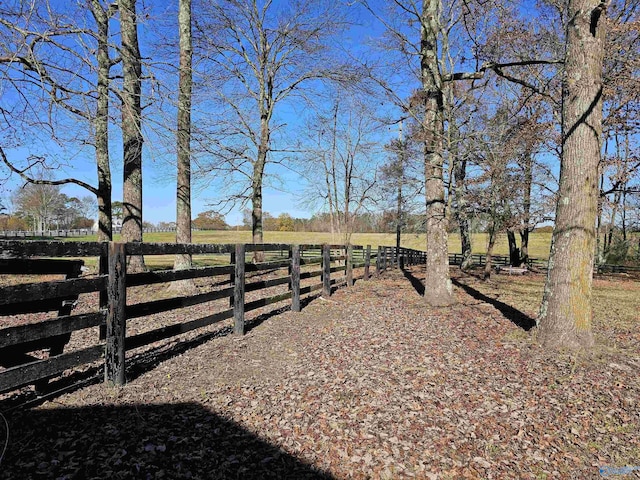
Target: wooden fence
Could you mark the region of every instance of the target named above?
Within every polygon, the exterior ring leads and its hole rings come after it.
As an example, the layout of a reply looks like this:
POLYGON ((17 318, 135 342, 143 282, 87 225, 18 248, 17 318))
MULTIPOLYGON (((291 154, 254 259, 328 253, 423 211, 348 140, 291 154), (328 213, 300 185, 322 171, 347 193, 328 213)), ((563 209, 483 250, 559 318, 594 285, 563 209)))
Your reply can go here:
MULTIPOLYGON (((84 237, 97 234, 97 230, 91 229, 50 229, 42 231, 6 230, 7 231, 0 230, 0 238, 15 239, 42 238, 75 238, 84 237)), ((171 228, 167 228, 145 227, 143 230, 144 233, 162 233, 175 232, 175 227, 171 228)), ((121 227, 113 227, 113 233, 116 234, 121 233, 121 227)), ((192 229, 193 231, 197 231, 199 229, 192 229)))
POLYGON ((236 334, 244 334, 246 312, 289 300, 292 312, 300 311, 302 296, 317 292, 329 297, 333 288, 354 283, 354 268, 362 268, 361 279, 368 280, 388 268, 425 262, 424 252, 380 246, 372 252, 371 247, 336 245, 247 245, 69 242, 0 240, 0 273, 42 274, 63 273, 73 264, 77 270, 79 261, 60 260, 66 258, 99 257, 100 274, 55 281, 25 283, 0 287, 0 316, 26 312, 59 310, 58 316, 33 323, 16 325, 0 329, 0 364, 6 368, 0 371, 0 393, 11 391, 30 384, 36 384, 80 366, 104 361, 104 380, 121 386, 125 381, 125 352, 233 318, 233 329, 236 334), (228 255, 229 264, 200 267, 183 270, 165 270, 134 273, 127 273, 127 257, 138 255, 172 255, 176 254, 206 255, 228 255), (132 304, 127 304, 127 288, 193 279, 216 279, 223 276, 222 282, 215 280, 222 288, 209 292, 132 304), (227 298, 229 307, 195 319, 171 324, 133 335, 127 335, 127 320, 227 298), (48 358, 36 358, 25 354, 54 344, 60 338, 68 340, 71 333, 100 326, 101 334, 95 338, 95 343, 70 352, 56 351, 51 347, 48 358), (93 312, 78 314, 57 308, 80 294, 100 294, 99 308, 93 312), (279 286, 286 288, 286 292, 246 301, 245 294, 279 286), (253 281, 248 272, 281 272, 265 280, 253 281), (255 251, 265 252, 266 260, 260 263, 247 262, 246 257, 255 251), (301 280, 312 279, 320 276, 320 282, 301 286, 301 280), (334 278, 336 272, 344 272, 342 277, 334 278))

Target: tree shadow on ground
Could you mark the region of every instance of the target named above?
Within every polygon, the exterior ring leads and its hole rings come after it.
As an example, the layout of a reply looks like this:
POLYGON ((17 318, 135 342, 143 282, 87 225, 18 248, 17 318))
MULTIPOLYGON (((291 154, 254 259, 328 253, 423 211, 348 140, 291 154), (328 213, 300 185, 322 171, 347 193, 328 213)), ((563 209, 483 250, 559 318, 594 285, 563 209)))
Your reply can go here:
MULTIPOLYGON (((20 407, 29 407, 36 406, 64 394, 73 392, 103 380, 104 364, 74 372, 66 376, 51 380, 45 388, 38 392, 31 390, 23 390, 15 393, 0 401, 0 408, 5 411, 20 407)), ((155 368, 160 364, 172 358, 185 353, 216 338, 220 338, 233 334, 233 326, 227 326, 211 332, 204 332, 192 338, 179 340, 171 339, 169 343, 165 342, 159 345, 127 359, 127 370, 126 375, 127 381, 132 381, 155 368)), ((291 305, 286 305, 261 314, 252 319, 248 319, 245 324, 245 333, 249 332, 271 318, 291 309, 291 305)), ((318 293, 301 298, 301 310, 320 296, 318 293)))
MULTIPOLYGON (((535 319, 515 308, 505 303, 486 295, 474 288, 459 281, 458 279, 452 278, 451 280, 454 285, 460 288, 476 300, 492 305, 503 314, 503 316, 520 328, 526 331, 530 330, 536 326, 535 319)), ((403 269, 403 274, 410 282, 419 295, 424 295, 425 287, 424 282, 417 278, 407 269, 403 269)))
MULTIPOLYGON (((98 406, 14 411, 8 417, 9 436, 8 447, 0 468, 0 479, 39 478, 226 479, 261 479, 266 478, 289 479, 332 479, 330 475, 302 461, 260 438, 235 422, 224 418, 195 403, 112 406, 98 406)), ((5 444, 6 432, 4 426, 0 425, 0 444, 5 444)))

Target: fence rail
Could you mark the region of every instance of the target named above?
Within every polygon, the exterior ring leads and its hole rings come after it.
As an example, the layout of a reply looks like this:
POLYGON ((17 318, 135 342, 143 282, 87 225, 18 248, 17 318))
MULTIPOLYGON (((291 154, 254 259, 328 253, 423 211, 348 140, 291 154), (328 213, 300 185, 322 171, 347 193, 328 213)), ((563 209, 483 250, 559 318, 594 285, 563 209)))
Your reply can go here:
POLYGON ((231 319, 236 335, 245 333, 245 313, 288 300, 293 311, 300 311, 301 296, 319 292, 326 297, 338 286, 354 284, 353 268, 364 268, 357 278, 367 280, 389 267, 424 261, 424 253, 408 249, 381 247, 374 253, 370 246, 330 245, 293 245, 273 244, 255 245, 110 243, 0 240, 0 273, 57 273, 81 261, 60 259, 67 257, 99 257, 100 272, 93 276, 53 281, 26 283, 0 287, 0 316, 29 312, 28 304, 41 305, 32 311, 50 311, 66 299, 89 293, 100 293, 100 303, 96 311, 73 315, 70 308, 62 315, 34 323, 0 328, 0 363, 5 369, 0 371, 0 394, 34 383, 42 382, 67 370, 103 360, 105 381, 123 385, 125 379, 125 353, 133 349, 231 319), (186 269, 133 273, 127 273, 127 257, 135 255, 164 255, 168 254, 194 254, 229 255, 229 264, 186 269), (198 278, 211 280, 211 285, 221 287, 213 291, 127 305, 127 288, 198 278), (229 306, 195 319, 170 324, 132 335, 127 335, 127 321, 226 298, 229 306), (94 345, 83 345, 80 350, 65 353, 51 349, 49 358, 43 359, 25 355, 65 335, 67 340, 73 332, 100 326, 101 332, 94 345), (246 300, 245 293, 257 292, 274 287, 288 288, 283 292, 246 300), (246 260, 253 251, 265 252, 265 261, 257 264, 246 260), (274 278, 255 277, 263 272, 273 273, 274 278))
MULTIPOLYGON (((22 230, 0 230, 0 238, 20 238, 24 239, 31 238, 44 238, 51 237, 64 238, 83 237, 98 234, 96 229, 50 229, 38 231, 22 230)), ((142 229, 144 233, 164 233, 175 232, 176 228, 163 228, 147 227, 142 229)), ((117 227, 113 229, 113 233, 121 233, 121 227, 117 227)), ((195 231, 196 229, 191 229, 195 231)))
MULTIPOLYGON (((245 313, 287 301, 292 311, 300 312, 301 297, 316 292, 328 297, 337 286, 351 286, 355 280, 377 277, 387 269, 426 263, 426 252, 406 248, 339 245, 297 245, 275 244, 254 245, 114 243, 0 240, 0 274, 67 274, 65 280, 27 283, 0 287, 0 317, 35 312, 58 311, 58 316, 33 323, 13 325, 0 330, 0 393, 8 392, 30 384, 38 384, 69 369, 100 361, 104 364, 105 381, 124 384, 127 351, 231 319, 235 334, 245 334, 245 313), (134 273, 127 272, 127 257, 137 255, 164 255, 169 254, 226 255, 229 264, 198 267, 182 270, 168 270, 134 273), (191 279, 208 279, 212 291, 127 304, 127 289, 191 279), (225 303, 197 318, 165 325, 140 333, 127 333, 127 321, 225 299, 225 303), (73 332, 101 327, 94 344, 83 344, 79 350, 62 353, 73 332), (96 311, 72 314, 73 300, 84 294, 98 294, 100 299, 96 311), (69 260, 68 257, 99 257, 100 270, 97 275, 78 277, 82 260, 69 260), (247 259, 256 251, 265 252, 265 262, 254 263, 247 259), (26 354, 44 348, 49 349, 49 358, 41 359, 26 354), (362 268, 355 277, 355 268, 362 268), (263 292, 261 297, 253 292, 263 292)), ((494 265, 508 265, 508 256, 493 256, 494 265)), ((463 258, 460 254, 451 254, 448 262, 458 266, 463 258)), ((486 255, 473 255, 472 262, 482 266, 486 261, 486 255)), ((540 261, 531 258, 530 265, 540 261)), ((616 265, 614 272, 623 271, 616 265)))

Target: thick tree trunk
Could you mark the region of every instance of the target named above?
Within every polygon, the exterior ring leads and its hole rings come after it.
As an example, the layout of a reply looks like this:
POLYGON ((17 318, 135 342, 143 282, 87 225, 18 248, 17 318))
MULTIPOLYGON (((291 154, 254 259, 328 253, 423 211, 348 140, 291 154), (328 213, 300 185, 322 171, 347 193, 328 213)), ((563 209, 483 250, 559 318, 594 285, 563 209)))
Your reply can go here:
MULTIPOLYGON (((122 237, 125 242, 143 242, 142 191, 142 154, 143 140, 141 128, 141 60, 137 33, 136 0, 120 0, 119 7, 121 26, 122 48, 123 85, 122 100, 122 129, 124 162, 123 197, 123 214, 122 237)), ((145 270, 143 256, 130 256, 128 260, 128 271, 132 272, 145 270)))
POLYGON ((111 200, 112 190, 109 151, 109 137, 108 133, 109 115, 109 82, 110 64, 108 40, 109 30, 109 16, 98 0, 92 0, 91 10, 97 25, 97 60, 98 70, 96 115, 94 120, 95 136, 95 144, 98 186, 97 191, 98 213, 98 241, 112 241, 112 211, 111 200))
POLYGON ((447 222, 445 205, 443 171, 444 100, 441 76, 438 63, 438 49, 437 42, 439 15, 437 0, 423 0, 421 27, 421 49, 420 54, 422 87, 425 100, 424 132, 425 136, 425 175, 427 258, 426 267, 425 300, 431 305, 443 306, 453 304, 452 286, 449 276, 447 233, 447 222))
POLYGON ((538 339, 546 348, 588 348, 593 345, 591 300, 595 239, 595 230, 598 196, 598 164, 600 159, 602 124, 602 76, 604 48, 604 13, 598 0, 569 0, 568 12, 567 42, 563 91, 562 128, 562 156, 558 200, 547 279, 539 319, 538 339))
MULTIPOLYGON (((177 125, 177 154, 176 239, 176 243, 191 243, 191 143, 191 109, 192 87, 192 69, 191 0, 179 0, 179 34, 180 56, 177 125)), ((191 254, 176 255, 174 263, 174 270, 191 268, 192 263, 191 254)))
POLYGON ((515 267, 519 267, 521 263, 520 256, 520 251, 517 247, 516 239, 514 231, 509 229, 506 233, 507 233, 510 264, 510 265, 515 267))
MULTIPOLYGON (((596 250, 595 254, 597 263, 604 263, 604 259, 603 248, 601 239, 602 235, 602 224, 603 206, 605 198, 602 195, 603 190, 604 186, 604 173, 601 167, 600 176, 600 184, 597 207, 596 235, 596 250)), ((606 145, 605 148, 606 151, 606 145)))

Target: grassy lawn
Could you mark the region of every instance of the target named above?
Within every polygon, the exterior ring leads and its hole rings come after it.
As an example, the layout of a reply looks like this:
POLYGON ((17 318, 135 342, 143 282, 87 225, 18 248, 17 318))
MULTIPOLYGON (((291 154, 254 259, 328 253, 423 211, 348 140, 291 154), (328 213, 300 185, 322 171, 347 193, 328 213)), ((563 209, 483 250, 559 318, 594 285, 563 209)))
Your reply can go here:
MULTIPOLYGON (((338 235, 333 236, 329 233, 319 232, 284 232, 268 231, 264 233, 265 243, 301 244, 342 243, 342 237, 338 235)), ((222 244, 251 243, 251 235, 249 231, 193 231, 193 243, 217 243, 222 244)), ((351 239, 352 243, 357 245, 388 246, 395 246, 395 234, 379 233, 354 233, 351 239)), ((529 255, 536 258, 548 258, 551 233, 532 233, 530 237, 529 255)), ((403 234, 402 239, 402 247, 424 250, 426 243, 425 234, 403 234)), ((171 232, 165 233, 149 233, 144 235, 144 242, 175 242, 175 234, 171 232)), ((486 253, 487 235, 482 233, 473 234, 472 243, 474 253, 486 253)), ((506 235, 500 235, 496 244, 494 253, 498 255, 508 255, 508 247, 506 235)), ((461 252, 459 234, 449 234, 449 249, 450 253, 461 252)), ((95 241, 96 236, 68 239, 68 240, 95 241)), ((115 241, 120 240, 120 235, 115 235, 115 241)))

